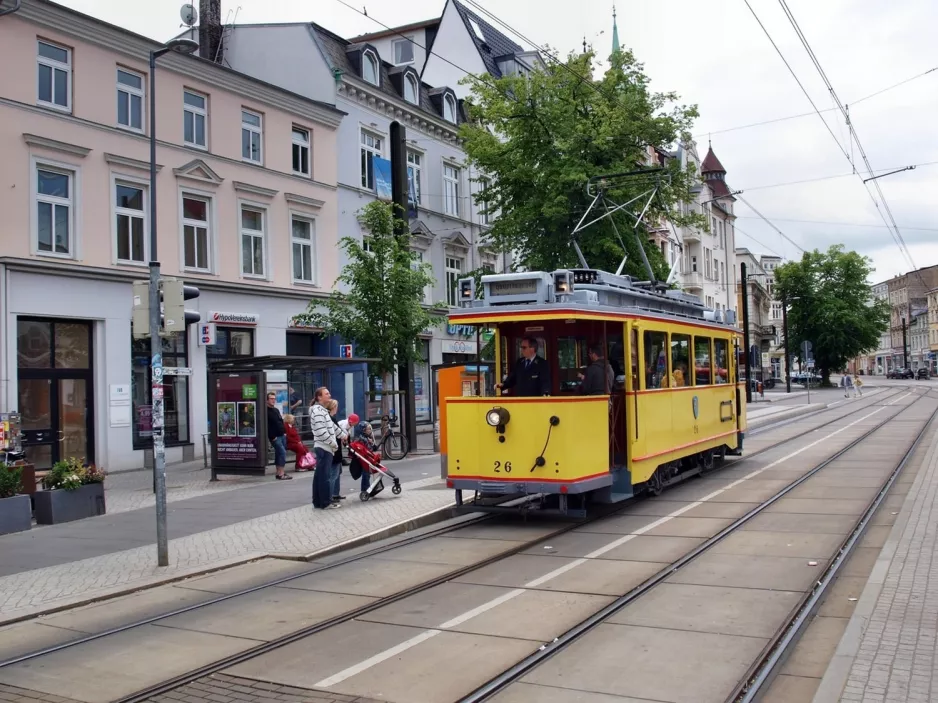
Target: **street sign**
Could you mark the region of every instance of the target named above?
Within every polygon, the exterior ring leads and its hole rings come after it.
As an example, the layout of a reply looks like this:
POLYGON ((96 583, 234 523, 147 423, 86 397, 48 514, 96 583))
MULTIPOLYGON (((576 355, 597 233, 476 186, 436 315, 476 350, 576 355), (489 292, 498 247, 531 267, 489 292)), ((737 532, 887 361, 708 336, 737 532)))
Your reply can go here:
POLYGON ((340 345, 339 350, 339 354, 340 358, 345 358, 349 359, 353 358, 353 348, 351 344, 347 345, 340 345))
POLYGON ((163 367, 163 375, 184 376, 192 376, 192 369, 189 367, 163 367))

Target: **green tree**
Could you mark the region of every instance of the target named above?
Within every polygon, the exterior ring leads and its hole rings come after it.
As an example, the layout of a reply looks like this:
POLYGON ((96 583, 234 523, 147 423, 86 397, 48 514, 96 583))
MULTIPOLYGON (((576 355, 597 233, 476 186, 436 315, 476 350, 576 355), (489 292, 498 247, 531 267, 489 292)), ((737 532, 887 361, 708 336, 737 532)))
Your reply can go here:
POLYGON ((293 318, 296 322, 322 328, 325 334, 356 343, 358 355, 377 359, 370 371, 383 377, 392 372, 396 364, 422 360, 418 344, 419 336, 425 329, 437 326, 444 320, 439 314, 441 306, 425 307, 422 303, 424 289, 434 281, 429 264, 421 264, 409 246, 409 234, 395 231, 392 205, 374 200, 359 212, 359 219, 369 239, 369 251, 355 238, 345 237, 338 243, 349 259, 337 281, 348 286, 348 293, 336 290, 325 302, 311 301, 306 312, 293 318))
MULTIPOLYGON (((516 252, 519 262, 530 269, 551 270, 563 266, 579 266, 571 244, 571 233, 593 199, 585 192, 588 178, 631 171, 646 162, 648 147, 664 150, 689 139, 689 131, 697 112, 695 107, 673 106, 678 97, 671 93, 652 93, 642 67, 629 51, 619 51, 610 58, 611 66, 600 78, 592 76, 592 53, 569 56, 563 65, 553 63, 525 77, 506 77, 493 81, 471 80, 473 94, 468 102, 470 119, 460 130, 469 163, 485 176, 486 188, 475 200, 488 211, 499 214, 488 235, 497 250, 516 252)), ((647 279, 634 230, 635 220, 623 211, 580 232, 577 239, 590 266, 615 271, 623 256, 623 243, 629 258, 624 272, 647 279)), ((665 215, 676 224, 707 225, 699 215, 681 215, 673 205, 692 200, 689 190, 696 174, 682 170, 676 158, 667 163, 668 178, 662 181, 661 198, 652 202, 644 221, 655 222, 665 215)), ((649 182, 618 182, 606 190, 610 200, 620 204, 648 190, 649 182)), ((659 281, 667 276, 669 265, 643 232, 640 238, 659 281)), ((645 200, 640 200, 632 212, 640 212, 645 200)))
POLYGON ((890 309, 887 301, 873 298, 868 278, 873 271, 870 259, 852 251, 844 251, 843 245, 834 245, 825 252, 816 250, 804 253, 800 261, 792 261, 777 268, 775 276, 775 295, 790 306, 788 314, 788 330, 792 356, 799 356, 802 342, 811 341, 816 367, 821 371, 823 385, 828 385, 830 373, 844 368, 850 359, 877 348, 881 334, 888 328, 890 309))

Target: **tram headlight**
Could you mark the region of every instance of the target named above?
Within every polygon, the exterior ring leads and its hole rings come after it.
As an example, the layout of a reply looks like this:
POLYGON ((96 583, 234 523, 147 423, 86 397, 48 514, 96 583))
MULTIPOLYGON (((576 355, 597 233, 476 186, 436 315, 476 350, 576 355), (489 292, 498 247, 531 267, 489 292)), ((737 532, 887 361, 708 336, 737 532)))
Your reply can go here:
POLYGON ((493 427, 504 427, 509 421, 510 415, 506 408, 496 407, 487 412, 485 417, 487 424, 493 427))

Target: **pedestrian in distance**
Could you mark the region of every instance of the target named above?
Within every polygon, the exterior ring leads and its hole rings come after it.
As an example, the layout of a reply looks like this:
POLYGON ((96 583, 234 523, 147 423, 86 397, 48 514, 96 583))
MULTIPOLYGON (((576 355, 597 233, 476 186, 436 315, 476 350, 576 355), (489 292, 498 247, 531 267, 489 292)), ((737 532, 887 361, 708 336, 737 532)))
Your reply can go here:
POLYGON ((286 441, 284 421, 279 410, 276 406, 276 393, 268 393, 266 398, 267 402, 267 428, 268 438, 274 450, 276 473, 276 480, 288 480, 293 478, 285 474, 286 454, 286 441))
POLYGON ((859 375, 855 374, 853 379, 854 381, 855 397, 862 397, 862 392, 861 388, 863 384, 861 379, 860 379, 859 375))
POLYGON ((326 406, 331 399, 331 395, 327 387, 320 387, 314 394, 314 403, 311 407, 311 424, 314 441, 314 452, 316 460, 316 470, 314 476, 312 492, 312 502, 315 508, 326 509, 333 507, 339 507, 339 503, 332 500, 332 459, 338 448, 338 441, 336 435, 336 428, 326 406))
POLYGON ((515 363, 511 371, 501 383, 495 385, 496 389, 511 390, 514 397, 550 396, 551 388, 549 365, 543 357, 537 355, 538 343, 534 337, 524 337, 521 342, 521 356, 515 363))

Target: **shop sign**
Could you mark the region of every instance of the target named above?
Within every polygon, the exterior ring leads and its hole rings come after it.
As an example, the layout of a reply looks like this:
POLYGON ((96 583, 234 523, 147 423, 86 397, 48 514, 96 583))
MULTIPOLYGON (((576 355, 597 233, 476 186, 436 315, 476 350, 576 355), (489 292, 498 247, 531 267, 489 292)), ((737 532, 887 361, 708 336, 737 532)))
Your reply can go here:
POLYGON ((475 335, 475 329, 473 325, 452 324, 448 324, 448 333, 451 335, 457 335, 467 337, 471 337, 475 335))
POLYGON ((473 355, 477 353, 477 345, 475 341, 449 340, 442 340, 442 353, 455 354, 469 354, 473 355))
POLYGON ((216 326, 212 323, 200 323, 198 326, 199 346, 212 346, 216 344, 216 326))
POLYGON ((252 313, 240 313, 226 312, 210 311, 209 318, 212 323, 234 325, 257 326, 259 319, 259 315, 252 313))

